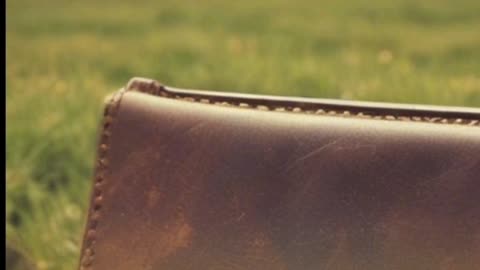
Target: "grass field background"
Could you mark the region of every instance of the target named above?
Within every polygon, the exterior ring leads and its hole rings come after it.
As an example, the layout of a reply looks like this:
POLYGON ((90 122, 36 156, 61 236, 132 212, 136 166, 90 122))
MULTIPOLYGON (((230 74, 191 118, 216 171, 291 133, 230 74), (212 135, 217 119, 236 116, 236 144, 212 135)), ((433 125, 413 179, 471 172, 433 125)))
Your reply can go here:
MULTIPOLYGON (((37 269, 74 269, 77 264, 86 211, 103 98, 123 85, 133 76, 153 77, 171 86, 281 95, 480 107, 480 1, 457 0, 367 1, 157 1, 43 1, 7 0, 6 138, 7 245, 37 269)), ((9 258, 10 269, 22 269, 20 257, 13 254, 9 258)))

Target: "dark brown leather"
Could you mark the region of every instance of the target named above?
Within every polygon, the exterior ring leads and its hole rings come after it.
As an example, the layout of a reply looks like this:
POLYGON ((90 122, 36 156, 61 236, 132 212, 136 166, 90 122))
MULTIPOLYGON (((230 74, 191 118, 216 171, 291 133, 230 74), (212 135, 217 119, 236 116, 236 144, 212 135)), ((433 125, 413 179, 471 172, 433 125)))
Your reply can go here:
POLYGON ((415 270, 480 269, 480 109, 405 105, 246 95, 175 89, 144 79, 134 79, 123 89, 114 95, 106 107, 90 208, 81 257, 81 269, 147 269, 156 270, 217 269, 248 270, 317 269, 404 269, 415 270))

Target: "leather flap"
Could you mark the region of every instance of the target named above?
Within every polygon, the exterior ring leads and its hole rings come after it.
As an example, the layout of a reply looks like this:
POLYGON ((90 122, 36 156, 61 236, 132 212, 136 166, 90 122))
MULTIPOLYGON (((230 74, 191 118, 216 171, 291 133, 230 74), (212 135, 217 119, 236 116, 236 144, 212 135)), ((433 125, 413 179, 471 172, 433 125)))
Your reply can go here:
POLYGON ((480 113, 478 109, 336 102, 326 100, 277 98, 264 96, 236 95, 176 89, 162 86, 153 81, 134 80, 124 89, 115 94, 106 108, 99 146, 98 160, 81 260, 81 269, 166 269, 170 270, 199 269, 369 269, 477 269, 480 264, 480 113))

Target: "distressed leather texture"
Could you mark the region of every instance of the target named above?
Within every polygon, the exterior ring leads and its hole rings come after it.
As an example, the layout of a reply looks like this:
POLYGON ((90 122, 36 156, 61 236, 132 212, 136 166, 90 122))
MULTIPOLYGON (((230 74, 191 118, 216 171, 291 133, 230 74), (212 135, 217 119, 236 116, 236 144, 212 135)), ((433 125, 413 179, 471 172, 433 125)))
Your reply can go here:
POLYGON ((117 269, 180 270, 283 270, 336 269, 475 270, 480 268, 480 109, 403 105, 316 99, 261 96, 178 89, 160 85, 157 81, 137 78, 112 96, 106 107, 99 142, 98 157, 79 268, 101 270, 117 269))

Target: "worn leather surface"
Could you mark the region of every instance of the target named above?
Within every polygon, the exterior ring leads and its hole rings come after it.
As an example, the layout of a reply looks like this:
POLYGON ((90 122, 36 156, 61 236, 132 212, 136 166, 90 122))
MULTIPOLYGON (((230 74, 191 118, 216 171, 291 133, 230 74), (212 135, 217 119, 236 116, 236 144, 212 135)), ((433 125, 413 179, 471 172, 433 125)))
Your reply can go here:
POLYGON ((418 270, 439 269, 480 269, 480 109, 400 106, 384 104, 345 103, 325 100, 260 97, 178 90, 139 80, 134 82, 115 95, 107 107, 99 144, 98 162, 92 192, 91 206, 85 232, 80 269, 119 269, 184 270, 191 269, 274 270, 323 269, 400 269, 418 270))

